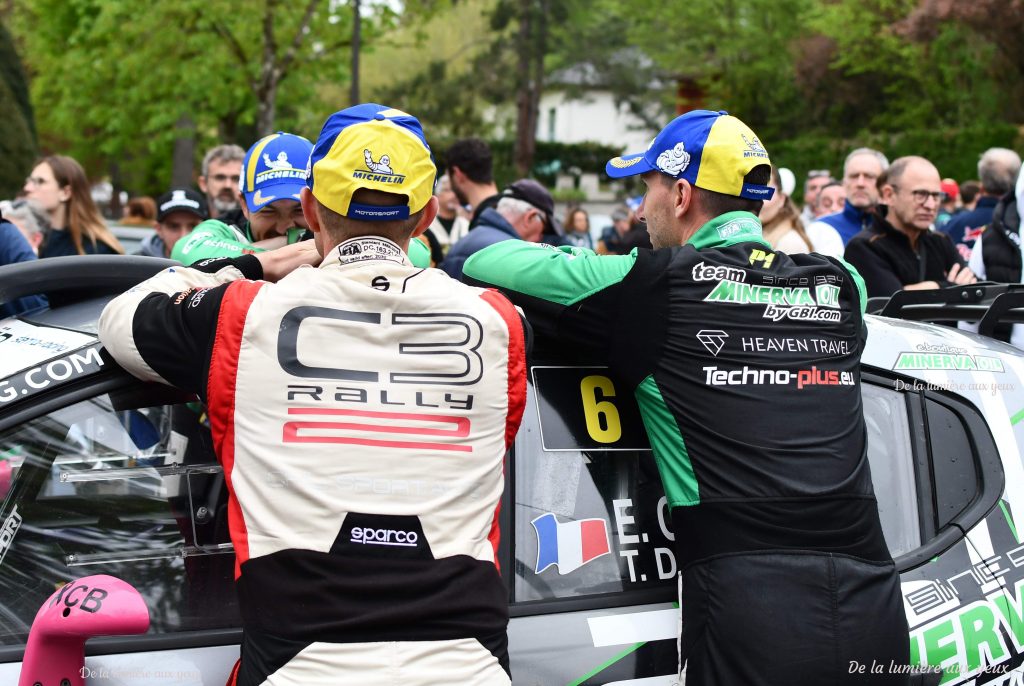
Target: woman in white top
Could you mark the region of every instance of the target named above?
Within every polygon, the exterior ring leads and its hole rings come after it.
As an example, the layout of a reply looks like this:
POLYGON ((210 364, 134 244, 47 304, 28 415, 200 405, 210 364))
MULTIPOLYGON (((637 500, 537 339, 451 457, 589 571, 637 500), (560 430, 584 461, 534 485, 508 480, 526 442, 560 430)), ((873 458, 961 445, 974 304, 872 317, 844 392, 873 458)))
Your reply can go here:
POLYGON ((773 249, 790 254, 812 252, 814 248, 804 229, 798 210, 791 198, 783 192, 778 169, 774 165, 769 185, 776 189, 771 200, 764 202, 759 215, 763 228, 763 236, 771 245, 773 249))
POLYGON ((469 227, 469 220, 461 210, 457 197, 451 187, 448 175, 444 175, 438 180, 436 194, 439 200, 439 208, 437 216, 429 228, 442 247, 443 251, 447 252, 448 248, 468 233, 469 227))

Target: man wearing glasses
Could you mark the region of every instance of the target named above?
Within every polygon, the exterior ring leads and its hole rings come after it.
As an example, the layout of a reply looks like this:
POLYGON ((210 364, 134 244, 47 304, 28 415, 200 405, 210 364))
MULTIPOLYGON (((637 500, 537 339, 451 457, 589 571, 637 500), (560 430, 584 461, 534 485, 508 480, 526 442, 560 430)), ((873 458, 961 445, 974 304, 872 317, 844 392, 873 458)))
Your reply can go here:
POLYGON ((977 281, 946 234, 930 231, 943 198, 940 175, 932 163, 921 157, 909 156, 896 159, 879 180, 880 203, 874 222, 851 239, 846 246, 845 259, 858 270, 864 279, 869 297, 888 296, 901 289, 916 290, 969 284, 977 281))

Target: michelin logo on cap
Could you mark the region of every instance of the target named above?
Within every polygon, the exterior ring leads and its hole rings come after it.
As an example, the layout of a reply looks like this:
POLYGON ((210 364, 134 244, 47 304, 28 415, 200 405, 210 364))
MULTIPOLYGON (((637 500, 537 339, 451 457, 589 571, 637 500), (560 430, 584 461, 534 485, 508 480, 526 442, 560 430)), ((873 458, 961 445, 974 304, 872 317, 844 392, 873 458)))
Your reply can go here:
POLYGON ((369 149, 364 149, 364 160, 368 170, 384 174, 392 174, 396 173, 390 168, 390 157, 386 154, 381 156, 379 162, 374 162, 372 154, 369 149))
POLYGON ((278 154, 276 160, 271 160, 268 154, 264 152, 262 156, 265 166, 272 169, 284 169, 291 170, 293 166, 289 163, 287 152, 282 150, 278 154))
POLYGON ((374 162, 372 152, 368 149, 364 149, 364 159, 366 170, 357 169, 353 170, 353 178, 383 183, 396 184, 403 184, 405 180, 405 175, 397 174, 390 166, 390 157, 386 154, 380 156, 379 161, 374 162))
POLYGON ((741 137, 748 148, 743 154, 744 158, 756 157, 768 159, 768 153, 757 137, 755 136, 751 142, 745 135, 741 133, 741 137))
POLYGON ((362 103, 334 113, 326 121, 311 155, 306 183, 319 203, 341 215, 363 221, 389 221, 407 218, 423 209, 431 199, 437 170, 419 121, 408 113, 376 103, 362 103), (380 200, 382 204, 353 202, 353 196, 361 189, 377 190, 396 196, 390 200, 380 200))
POLYGON ((685 150, 685 146, 684 142, 678 142, 672 149, 663 151, 658 157, 656 161, 656 165, 660 170, 669 175, 676 176, 686 169, 690 162, 690 156, 685 150))

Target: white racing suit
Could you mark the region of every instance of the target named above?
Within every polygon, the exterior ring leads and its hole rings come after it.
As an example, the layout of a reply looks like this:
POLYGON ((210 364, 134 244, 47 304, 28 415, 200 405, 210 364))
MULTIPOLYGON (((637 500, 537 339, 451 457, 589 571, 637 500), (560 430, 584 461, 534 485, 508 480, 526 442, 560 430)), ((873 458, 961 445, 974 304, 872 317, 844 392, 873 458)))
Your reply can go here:
POLYGON ((497 568, 499 500, 503 489, 503 459, 521 420, 527 388, 523 320, 498 292, 465 286, 439 271, 414 268, 398 246, 381 238, 359 238, 334 248, 319 268, 299 268, 276 284, 261 282, 261 263, 251 255, 167 269, 111 302, 100 317, 101 340, 115 359, 136 376, 196 392, 207 404, 216 449, 229 490, 229 528, 236 555, 236 579, 244 632, 238 686, 459 684, 463 686, 509 684, 507 644, 507 594, 497 568))

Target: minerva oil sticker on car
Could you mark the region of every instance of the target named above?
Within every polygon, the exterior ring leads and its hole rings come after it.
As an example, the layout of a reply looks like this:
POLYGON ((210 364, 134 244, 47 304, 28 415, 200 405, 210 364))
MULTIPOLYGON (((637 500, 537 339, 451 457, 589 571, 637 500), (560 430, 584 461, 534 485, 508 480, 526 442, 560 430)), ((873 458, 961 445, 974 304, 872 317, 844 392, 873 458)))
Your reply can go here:
POLYGON ((911 664, 933 664, 945 670, 941 684, 1010 685, 1024 682, 1022 668, 1024 637, 1024 550, 1003 501, 1000 506, 970 532, 969 539, 960 542, 933 561, 901 575, 904 604, 910 627, 911 664))

